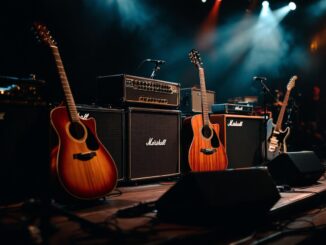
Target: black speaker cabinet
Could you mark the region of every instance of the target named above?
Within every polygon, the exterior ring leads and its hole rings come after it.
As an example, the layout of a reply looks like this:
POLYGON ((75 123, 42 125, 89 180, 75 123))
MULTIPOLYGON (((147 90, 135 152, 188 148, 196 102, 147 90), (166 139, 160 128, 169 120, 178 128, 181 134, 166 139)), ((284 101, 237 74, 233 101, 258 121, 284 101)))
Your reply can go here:
POLYGON ((127 178, 130 180, 140 180, 171 176, 177 176, 180 172, 180 122, 181 112, 177 110, 149 109, 132 107, 128 109, 128 163, 127 178))
POLYGON ((267 164, 269 170, 276 183, 281 185, 286 184, 292 186, 298 186, 309 185, 314 183, 322 176, 325 171, 325 168, 316 154, 312 151, 303 151, 299 152, 290 152, 284 153, 279 155, 267 164))
POLYGON ((27 103, 17 104, 0 104, 0 163, 1 167, 0 176, 0 203, 8 203, 16 201, 20 201, 32 197, 40 197, 48 191, 49 168, 50 164, 49 157, 49 134, 50 136, 49 110, 47 106, 42 104, 31 104, 27 103))
POLYGON ((262 144, 264 132, 263 129, 263 117, 259 116, 247 116, 243 115, 223 114, 210 114, 210 121, 213 123, 218 123, 220 126, 220 138, 226 149, 227 154, 229 163, 228 168, 238 168, 256 166, 262 164, 262 144))
POLYGON ((125 162, 125 120, 124 111, 120 109, 111 109, 98 107, 84 106, 79 105, 77 108, 79 116, 86 119, 91 117, 95 118, 96 122, 97 135, 99 139, 109 152, 114 160, 118 171, 118 180, 121 181, 125 176, 125 168, 124 170, 125 162))
POLYGON ((190 172, 182 177, 178 182, 159 198, 156 204, 159 218, 171 222, 191 224, 208 224, 224 226, 228 224, 233 227, 241 223, 247 226, 251 221, 256 222, 267 215, 272 206, 279 200, 280 196, 278 191, 267 169, 262 167, 251 168, 235 169, 222 171, 202 172, 190 172))
MULTIPOLYGON (((187 115, 191 115, 197 113, 202 113, 201 92, 199 88, 192 87, 194 88, 185 88, 181 89, 181 95, 180 108, 183 114, 187 115)), ((207 90, 207 102, 209 110, 210 112, 211 110, 211 105, 215 103, 215 92, 213 91, 207 90)))

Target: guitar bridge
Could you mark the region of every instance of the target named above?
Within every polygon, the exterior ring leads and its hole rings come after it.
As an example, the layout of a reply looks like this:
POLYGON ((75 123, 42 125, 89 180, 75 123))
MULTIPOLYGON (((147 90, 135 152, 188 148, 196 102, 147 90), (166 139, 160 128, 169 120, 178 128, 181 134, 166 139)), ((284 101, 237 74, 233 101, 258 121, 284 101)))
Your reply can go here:
POLYGON ((96 156, 96 152, 90 152, 86 153, 81 153, 73 154, 73 159, 77 159, 82 161, 86 161, 91 159, 96 156))
POLYGON ((212 148, 214 149, 201 149, 200 152, 204 153, 206 155, 210 155, 216 152, 216 149, 212 148))

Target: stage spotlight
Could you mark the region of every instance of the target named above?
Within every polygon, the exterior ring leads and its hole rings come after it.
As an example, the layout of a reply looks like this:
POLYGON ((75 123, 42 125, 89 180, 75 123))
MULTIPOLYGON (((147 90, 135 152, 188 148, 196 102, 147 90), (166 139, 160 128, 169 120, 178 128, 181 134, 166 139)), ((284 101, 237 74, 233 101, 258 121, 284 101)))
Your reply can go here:
POLYGON ((266 8, 269 6, 269 2, 267 1, 263 1, 262 4, 263 7, 266 8))
POLYGON ((203 4, 204 2, 205 4, 206 0, 201 0, 203 4))
POLYGON ((290 9, 291 10, 295 10, 296 8, 296 4, 294 2, 290 2, 288 5, 290 9))

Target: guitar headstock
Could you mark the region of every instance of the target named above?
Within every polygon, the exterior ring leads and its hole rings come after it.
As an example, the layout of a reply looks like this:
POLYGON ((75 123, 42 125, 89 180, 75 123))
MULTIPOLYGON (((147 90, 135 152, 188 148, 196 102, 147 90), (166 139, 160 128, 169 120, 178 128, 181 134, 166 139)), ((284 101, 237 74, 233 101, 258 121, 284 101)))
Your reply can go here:
POLYGON ((287 85, 287 90, 292 90, 295 85, 295 81, 299 78, 295 75, 292 77, 291 78, 289 82, 287 85))
POLYGON ((38 23, 34 23, 33 25, 33 29, 35 32, 37 39, 42 42, 49 46, 56 46, 57 44, 51 35, 50 32, 45 25, 38 23))
POLYGON ((197 68, 202 68, 202 66, 203 64, 198 50, 194 49, 192 49, 189 53, 189 55, 188 53, 190 59, 192 63, 196 65, 197 68))

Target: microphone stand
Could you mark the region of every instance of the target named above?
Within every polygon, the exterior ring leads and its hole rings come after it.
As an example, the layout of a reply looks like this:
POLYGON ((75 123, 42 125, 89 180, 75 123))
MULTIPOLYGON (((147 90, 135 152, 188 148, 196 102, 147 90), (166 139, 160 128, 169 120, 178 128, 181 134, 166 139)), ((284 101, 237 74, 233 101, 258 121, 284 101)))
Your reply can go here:
POLYGON ((155 62, 155 67, 154 67, 152 72, 150 76, 151 80, 152 79, 155 77, 156 73, 156 72, 160 70, 159 62, 155 62))
POLYGON ((263 95, 263 99, 264 117, 264 122, 263 120, 264 128, 264 164, 268 163, 267 162, 267 108, 266 95, 268 94, 272 96, 275 99, 270 90, 264 82, 266 79, 257 77, 256 79, 259 81, 262 87, 263 95))

